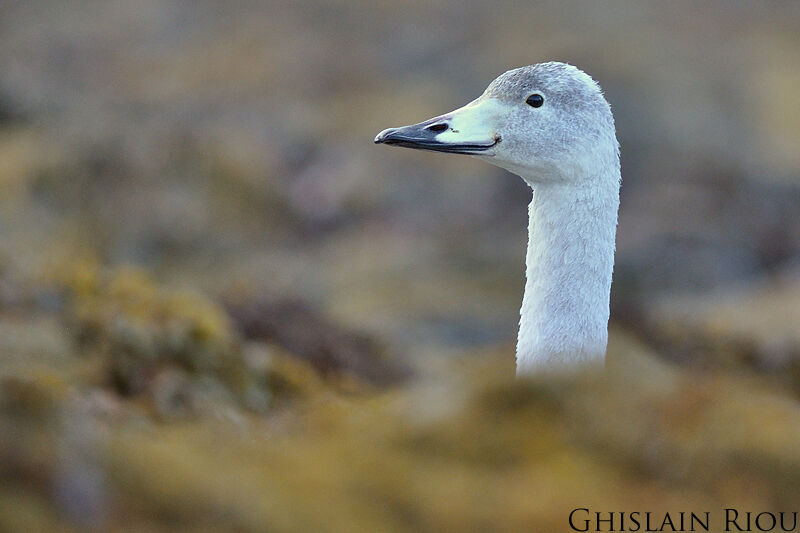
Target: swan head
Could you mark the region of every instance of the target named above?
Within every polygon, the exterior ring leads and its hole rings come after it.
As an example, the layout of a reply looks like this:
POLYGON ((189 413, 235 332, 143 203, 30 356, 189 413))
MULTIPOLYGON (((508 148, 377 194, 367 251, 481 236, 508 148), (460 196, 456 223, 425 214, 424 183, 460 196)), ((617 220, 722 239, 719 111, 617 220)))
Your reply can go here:
POLYGON ((517 174, 530 183, 579 181, 600 175, 597 166, 618 164, 618 147, 611 110, 598 85, 592 78, 574 66, 556 62, 548 62, 510 70, 495 79, 477 99, 458 109, 413 125, 383 130, 375 137, 375 143, 401 146, 418 149, 471 155, 517 174))

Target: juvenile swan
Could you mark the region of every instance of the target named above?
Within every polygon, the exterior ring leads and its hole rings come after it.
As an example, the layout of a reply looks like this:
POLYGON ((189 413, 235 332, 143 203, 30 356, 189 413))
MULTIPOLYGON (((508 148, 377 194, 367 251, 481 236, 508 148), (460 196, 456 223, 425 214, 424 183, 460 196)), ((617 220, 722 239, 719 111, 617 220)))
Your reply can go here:
POLYGON ((526 260, 526 279, 517 344, 517 373, 521 374, 604 361, 608 335, 609 301, 614 259, 620 180, 619 148, 612 113, 597 83, 589 76, 573 66, 555 61, 510 70, 493 81, 479 98, 452 112, 409 126, 385 129, 376 136, 375 143, 474 156, 520 176, 534 190, 529 209, 529 236, 526 260))

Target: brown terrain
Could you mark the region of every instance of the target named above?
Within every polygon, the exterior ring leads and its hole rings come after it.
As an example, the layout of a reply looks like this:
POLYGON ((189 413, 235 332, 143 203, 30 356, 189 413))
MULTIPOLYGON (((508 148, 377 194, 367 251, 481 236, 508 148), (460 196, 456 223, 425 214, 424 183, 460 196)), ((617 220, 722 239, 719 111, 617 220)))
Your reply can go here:
POLYGON ((800 511, 800 50, 800 5, 796 2, 562 2, 170 1, 0 1, 0 531, 248 531, 269 532, 569 531, 569 511, 711 512, 711 531, 724 531, 724 511, 800 511), (548 60, 568 61, 591 73, 602 85, 615 113, 622 150, 623 182, 607 371, 514 380, 513 353, 523 280, 528 189, 517 177, 471 159, 375 147, 371 138, 384 127, 415 122, 464 104, 508 68, 548 60))

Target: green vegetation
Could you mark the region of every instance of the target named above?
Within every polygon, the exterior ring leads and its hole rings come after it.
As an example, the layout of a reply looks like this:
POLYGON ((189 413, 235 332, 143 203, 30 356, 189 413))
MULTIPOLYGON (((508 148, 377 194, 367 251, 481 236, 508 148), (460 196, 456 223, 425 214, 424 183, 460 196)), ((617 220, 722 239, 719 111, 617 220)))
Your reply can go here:
POLYGON ((711 511, 712 531, 721 530, 721 509, 795 511, 800 500, 800 216, 799 106, 800 17, 794 3, 715 2, 702 7, 666 2, 501 2, 482 3, 318 1, 268 2, 37 2, 2 2, 0 53, 0 531, 247 532, 566 531, 569 510, 711 511), (513 354, 523 276, 527 187, 505 173, 470 159, 376 149, 371 140, 380 129, 434 115, 471 100, 498 74, 512 67, 550 59, 575 63, 600 80, 614 109, 622 150, 623 182, 607 372, 514 380, 513 354))

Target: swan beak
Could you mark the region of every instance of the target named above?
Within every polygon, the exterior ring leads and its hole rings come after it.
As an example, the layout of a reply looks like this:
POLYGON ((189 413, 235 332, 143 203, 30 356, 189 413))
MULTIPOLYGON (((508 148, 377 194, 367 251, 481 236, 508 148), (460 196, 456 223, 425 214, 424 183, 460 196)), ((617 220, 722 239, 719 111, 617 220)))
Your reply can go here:
POLYGON ((385 144, 417 149, 450 153, 476 155, 492 155, 491 150, 500 140, 500 136, 487 127, 487 112, 492 110, 485 102, 476 101, 450 113, 433 118, 417 124, 383 130, 374 139, 375 144, 385 144))

